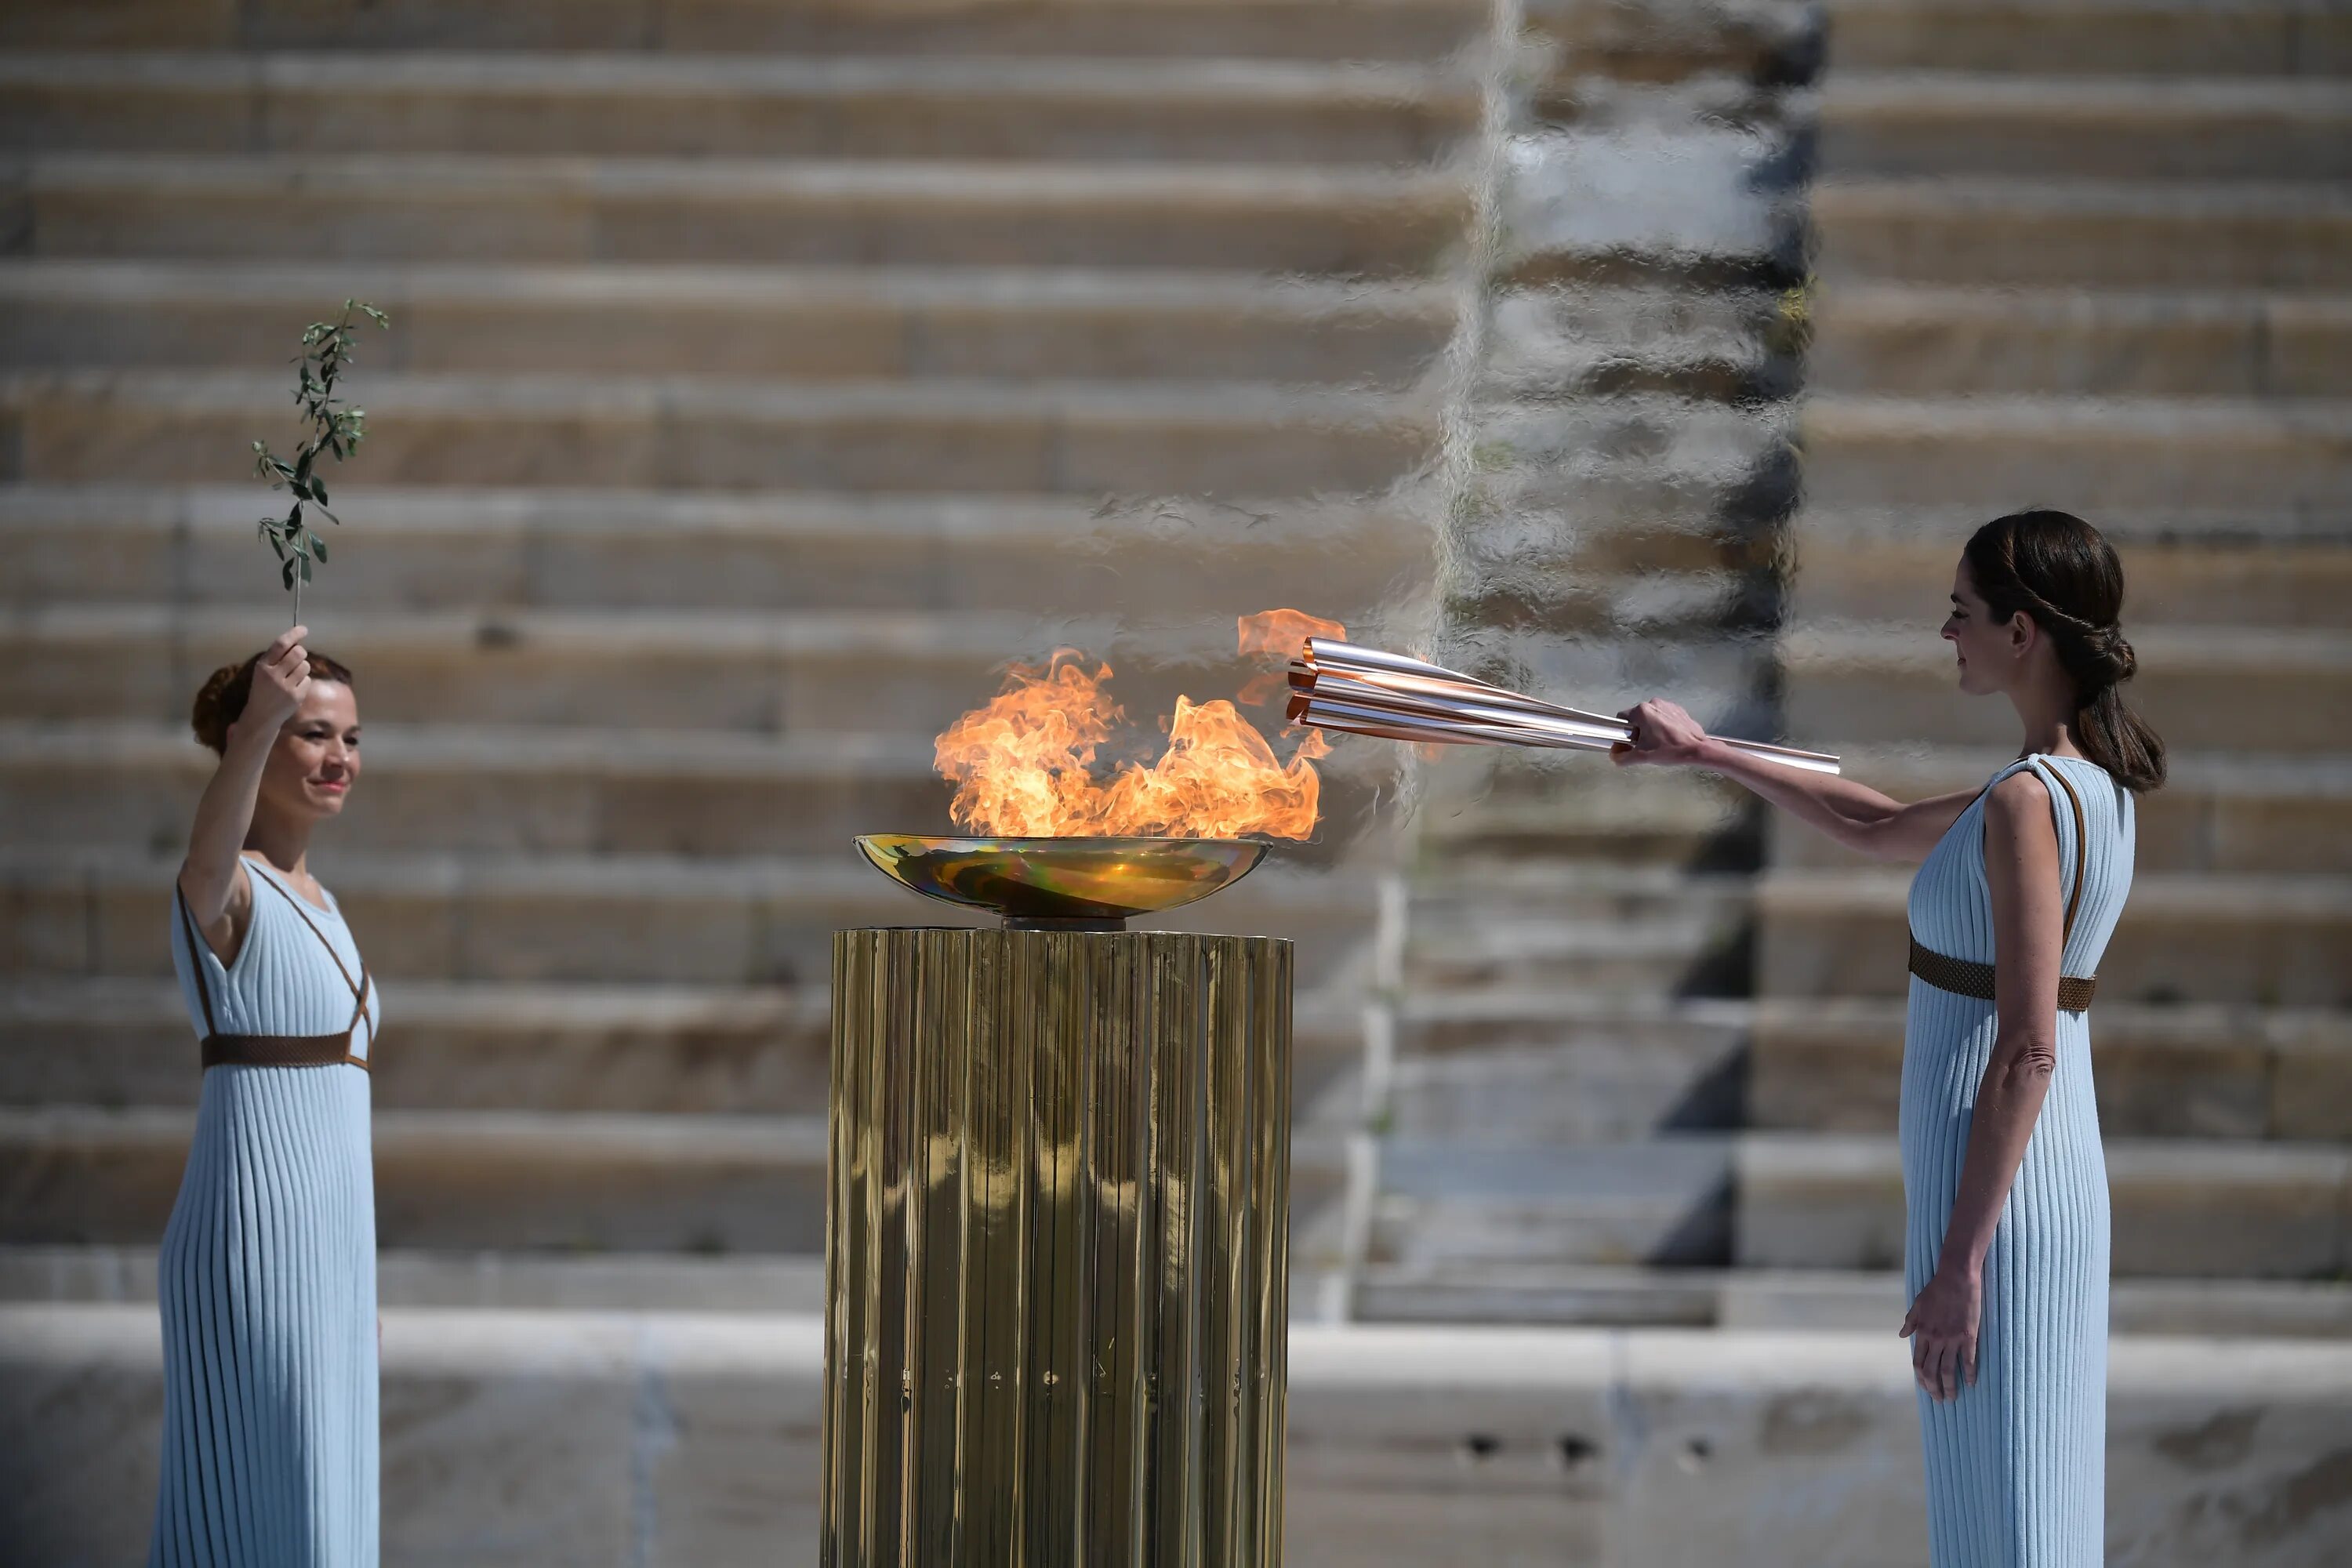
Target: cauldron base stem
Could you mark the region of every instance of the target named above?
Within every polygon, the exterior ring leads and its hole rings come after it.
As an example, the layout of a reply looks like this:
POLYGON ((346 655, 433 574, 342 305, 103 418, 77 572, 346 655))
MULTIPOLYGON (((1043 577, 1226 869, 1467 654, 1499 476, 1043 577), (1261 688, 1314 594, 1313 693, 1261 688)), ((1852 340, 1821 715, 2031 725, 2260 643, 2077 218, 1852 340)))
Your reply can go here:
POLYGON ((1276 1568, 1281 1560, 1287 1329, 1293 949, 1281 939, 1158 931, 1086 931, 1037 921, 1028 931, 927 928, 845 931, 835 933, 821 1559, 830 1568, 961 1568, 996 1563, 1068 1568, 1107 1558, 1214 1568, 1276 1568))

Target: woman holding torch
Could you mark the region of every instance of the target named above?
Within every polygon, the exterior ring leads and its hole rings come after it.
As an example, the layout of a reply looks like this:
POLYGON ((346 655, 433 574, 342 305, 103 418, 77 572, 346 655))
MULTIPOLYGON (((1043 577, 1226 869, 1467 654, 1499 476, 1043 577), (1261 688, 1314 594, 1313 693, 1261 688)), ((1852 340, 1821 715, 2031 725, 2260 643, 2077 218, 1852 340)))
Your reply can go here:
POLYGON ((164 1435, 150 1566, 267 1564, 372 1568, 378 1559, 377 1327, 368 1069, 381 1010, 367 968, 332 897, 310 876, 306 855, 314 827, 340 815, 360 773, 360 729, 349 669, 303 647, 299 625, 251 659, 216 671, 194 701, 194 730, 220 761, 201 799, 171 910, 173 952, 189 1016, 202 1041, 203 1082, 194 1144, 163 1244, 158 1275, 165 1367, 164 1435))
POLYGON ((1845 846, 1878 858, 1920 862, 1909 894, 1910 973, 1899 1138, 1907 1202, 1906 1282, 1912 1303, 1899 1331, 1911 1341, 1925 1443, 1932 1560, 1943 1568, 2042 1568, 2101 1563, 2110 1213, 2092 1078, 2087 1015, 2095 968, 2128 893, 2134 856, 2134 796, 2165 782, 2165 747, 2118 695, 2136 661, 2118 625, 2124 584, 2116 554, 2092 526, 2064 512, 2032 510, 1986 523, 1964 547, 1941 636, 1955 645, 1960 689, 2010 700, 2022 727, 2019 756, 1980 789, 1906 805, 1844 779, 1779 766, 1727 746, 1671 702, 1647 701, 1623 714, 1633 732, 1620 763, 1701 766, 1732 779, 1845 846))

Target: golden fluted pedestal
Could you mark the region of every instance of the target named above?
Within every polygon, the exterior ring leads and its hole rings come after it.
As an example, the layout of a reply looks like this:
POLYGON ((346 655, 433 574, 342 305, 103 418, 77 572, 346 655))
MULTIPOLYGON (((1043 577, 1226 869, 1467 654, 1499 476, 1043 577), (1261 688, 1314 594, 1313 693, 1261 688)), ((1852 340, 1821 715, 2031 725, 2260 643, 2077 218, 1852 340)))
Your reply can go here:
POLYGON ((1280 1562, 1286 1356, 1292 961, 1280 939, 1127 931, 871 929, 835 933, 822 1559, 828 1568, 876 1565, 1272 1565, 1280 1562))

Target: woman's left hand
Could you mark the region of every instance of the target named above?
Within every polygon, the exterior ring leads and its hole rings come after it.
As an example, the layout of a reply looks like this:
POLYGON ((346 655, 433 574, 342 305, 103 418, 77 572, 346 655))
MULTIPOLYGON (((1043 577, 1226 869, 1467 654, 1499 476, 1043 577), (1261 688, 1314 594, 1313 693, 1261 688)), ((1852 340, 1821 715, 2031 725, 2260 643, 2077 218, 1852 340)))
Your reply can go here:
POLYGON ((1956 1400, 1961 1386, 1976 1383, 1981 1303, 1981 1278, 1948 1268, 1940 1268, 1914 1302, 1898 1332, 1912 1341, 1915 1376, 1920 1386, 1937 1401, 1956 1400))

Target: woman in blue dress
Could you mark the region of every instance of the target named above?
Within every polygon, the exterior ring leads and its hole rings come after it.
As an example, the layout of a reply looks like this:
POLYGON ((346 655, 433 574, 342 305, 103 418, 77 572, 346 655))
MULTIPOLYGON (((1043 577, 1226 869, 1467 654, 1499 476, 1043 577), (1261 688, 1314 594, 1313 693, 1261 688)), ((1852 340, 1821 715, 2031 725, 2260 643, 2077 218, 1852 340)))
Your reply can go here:
POLYGON ((299 626, 252 659, 216 672, 194 702, 195 734, 221 758, 200 803, 170 913, 175 965, 201 1049, 203 1081, 192 1152, 161 1248, 159 1283, 165 1375, 164 1429, 150 1568, 269 1564, 273 1568, 373 1568, 378 1554, 377 1331, 368 1064, 381 1013, 373 982, 333 898, 310 876, 306 855, 313 828, 341 813, 360 773, 360 729, 349 669, 303 647, 299 626))
POLYGON ((1969 538, 1957 569, 1943 637, 1955 645, 1960 689, 2010 700, 2022 727, 2019 756, 1981 788, 1905 805, 1853 782, 1780 768, 1725 749, 1673 703, 1646 702, 1624 714, 1634 729, 1621 763, 1697 765, 1731 778, 1848 847, 1880 858, 1921 862, 1910 892, 1911 962, 1899 1127, 1908 1214, 1906 1271, 1912 1305, 1898 1331, 1911 1341, 1924 1439, 1932 1561, 1940 1568, 2090 1568, 2103 1560, 2105 1371, 2110 1215, 2093 1087, 2087 1018, 2096 965, 2129 890, 2134 850, 2134 796, 2163 784, 2165 747, 2117 692, 2136 664, 2119 625, 2124 581, 2115 552, 2092 526, 2064 512, 2035 510, 1994 520, 1969 538))

